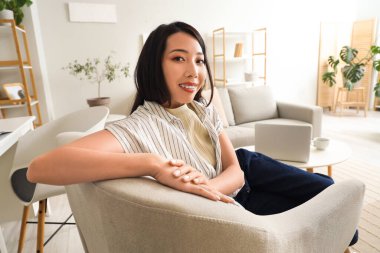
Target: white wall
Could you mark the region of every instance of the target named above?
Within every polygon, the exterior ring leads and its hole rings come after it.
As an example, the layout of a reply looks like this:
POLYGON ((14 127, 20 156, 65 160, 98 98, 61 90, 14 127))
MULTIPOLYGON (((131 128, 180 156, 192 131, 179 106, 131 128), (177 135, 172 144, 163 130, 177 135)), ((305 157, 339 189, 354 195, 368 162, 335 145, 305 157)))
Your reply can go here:
MULTIPOLYGON (((131 71, 134 69, 141 47, 141 33, 148 33, 160 24, 179 20, 187 22, 194 26, 203 34, 209 34, 214 29, 225 26, 233 29, 242 30, 250 29, 264 25, 268 27, 268 66, 267 70, 268 84, 272 86, 277 97, 283 100, 295 101, 314 105, 316 100, 319 29, 320 21, 334 20, 338 21, 355 19, 357 0, 326 0, 312 1, 292 0, 288 1, 274 0, 267 1, 251 0, 232 1, 228 0, 183 0, 179 1, 163 0, 159 1, 151 0, 131 0, 127 1, 119 0, 108 1, 92 0, 80 0, 89 3, 109 3, 116 4, 118 20, 117 24, 83 23, 69 23, 68 14, 67 0, 36 0, 41 29, 42 39, 44 45, 48 77, 55 116, 60 116, 67 113, 87 106, 85 100, 90 97, 96 97, 96 86, 78 80, 71 76, 61 68, 74 59, 84 60, 88 57, 104 57, 112 50, 117 52, 117 60, 131 63, 131 71)), ((115 81, 116 82, 103 88, 103 95, 112 97, 111 112, 116 113, 129 113, 135 90, 132 78, 115 81)))

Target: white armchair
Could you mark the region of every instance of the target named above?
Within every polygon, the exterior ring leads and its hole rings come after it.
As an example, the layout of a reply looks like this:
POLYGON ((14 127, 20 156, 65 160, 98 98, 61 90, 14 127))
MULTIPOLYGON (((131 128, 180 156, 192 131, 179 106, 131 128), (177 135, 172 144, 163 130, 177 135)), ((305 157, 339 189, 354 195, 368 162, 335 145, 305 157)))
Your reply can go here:
POLYGON ((79 131, 88 134, 104 129, 105 122, 109 112, 108 107, 93 107, 74 112, 52 121, 26 134, 19 139, 10 176, 11 185, 14 192, 24 206, 20 235, 18 252, 22 252, 23 243, 25 235, 26 221, 29 211, 30 204, 39 201, 39 207, 37 248, 37 252, 42 252, 43 248, 43 237, 46 199, 49 197, 59 195, 65 193, 65 188, 62 186, 57 186, 42 184, 37 184, 29 182, 26 177, 27 168, 32 159, 39 155, 49 151, 58 146, 56 138, 59 138, 59 133, 70 131, 79 131))
POLYGON ((344 252, 351 240, 357 226, 363 200, 365 186, 360 181, 352 180, 341 182, 333 185, 312 199, 302 205, 281 214, 262 216, 255 215, 235 205, 211 201, 205 198, 171 189, 149 178, 129 178, 80 184, 66 187, 70 205, 73 211, 85 250, 92 253, 137 252, 198 252, 213 253, 236 252, 243 253, 247 252, 288 253, 337 253, 344 252))

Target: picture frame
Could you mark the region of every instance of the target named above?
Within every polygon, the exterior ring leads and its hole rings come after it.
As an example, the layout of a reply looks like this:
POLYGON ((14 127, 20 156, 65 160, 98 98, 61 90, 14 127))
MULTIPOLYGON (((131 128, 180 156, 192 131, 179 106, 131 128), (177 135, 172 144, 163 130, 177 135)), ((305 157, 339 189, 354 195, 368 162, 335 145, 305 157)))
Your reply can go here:
POLYGON ((24 87, 22 83, 10 83, 6 84, 3 84, 3 88, 9 100, 20 100, 25 98, 24 87))

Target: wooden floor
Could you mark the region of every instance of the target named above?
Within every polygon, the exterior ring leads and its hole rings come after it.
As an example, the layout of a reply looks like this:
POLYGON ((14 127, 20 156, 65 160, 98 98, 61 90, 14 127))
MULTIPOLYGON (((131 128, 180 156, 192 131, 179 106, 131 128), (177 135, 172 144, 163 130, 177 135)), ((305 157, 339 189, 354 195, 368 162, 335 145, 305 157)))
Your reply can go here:
MULTIPOLYGON (((353 152, 351 157, 346 161, 333 167, 333 178, 337 181, 352 178, 356 178, 362 181, 366 184, 365 202, 360 221, 359 228, 360 240, 352 249, 356 252, 365 253, 380 253, 380 112, 370 112, 367 118, 362 117, 362 113, 357 116, 354 111, 349 111, 341 117, 334 116, 328 113, 324 114, 323 129, 324 136, 343 141, 350 145, 353 152)), ((66 226, 45 246, 45 252, 63 253, 72 252, 78 253, 84 252, 75 226, 66 226)), ((53 212, 52 216, 47 218, 47 221, 64 221, 70 214, 70 210, 65 195, 50 199, 53 212)), ((17 251, 17 244, 19 229, 19 222, 12 222, 2 224, 3 231, 9 253, 13 253, 17 251)), ((35 252, 36 226, 30 224, 27 233, 27 240, 24 252, 35 252)), ((45 233, 46 240, 54 231, 59 226, 53 225, 47 225, 45 233)), ((317 172, 327 173, 327 170, 322 168, 317 172)))

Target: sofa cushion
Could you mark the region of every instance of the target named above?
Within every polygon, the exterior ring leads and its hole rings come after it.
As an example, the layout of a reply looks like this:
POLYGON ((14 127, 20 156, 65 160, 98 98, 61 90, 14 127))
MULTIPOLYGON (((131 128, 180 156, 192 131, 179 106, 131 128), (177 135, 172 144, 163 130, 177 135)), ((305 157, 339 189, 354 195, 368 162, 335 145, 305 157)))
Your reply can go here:
POLYGON ((251 87, 234 87, 228 88, 228 93, 229 93, 235 121, 236 124, 239 124, 256 121, 274 118, 277 118, 278 116, 276 103, 273 97, 270 87, 266 86, 255 86, 251 87))
POLYGON ((230 126, 224 130, 229 138, 234 148, 235 148, 254 145, 255 133, 254 128, 250 128, 237 126, 230 126))
MULTIPOLYGON (((219 115, 223 123, 223 127, 225 128, 229 126, 227 119, 222 102, 219 96, 219 93, 215 87, 214 90, 214 91, 212 103, 219 115)), ((209 101, 211 94, 211 89, 206 89, 208 90, 203 90, 202 93, 203 97, 208 101, 209 101)))
POLYGON ((229 91, 225 88, 217 88, 224 110, 227 120, 230 126, 234 126, 235 124, 234 116, 230 99, 228 92, 229 91))

